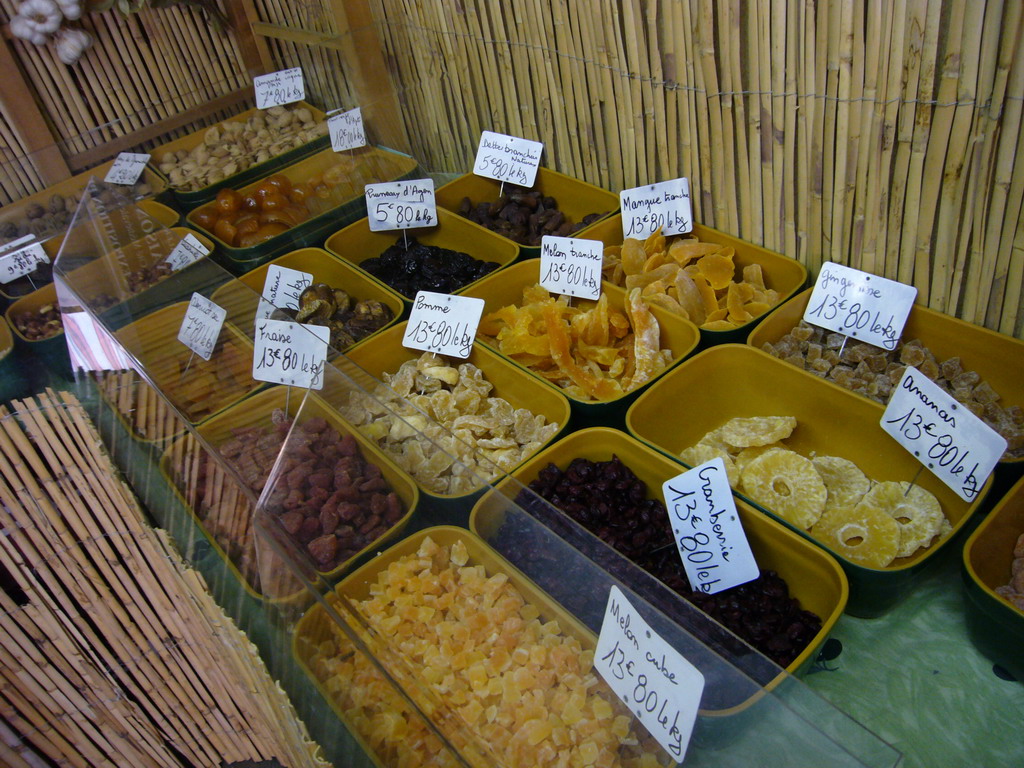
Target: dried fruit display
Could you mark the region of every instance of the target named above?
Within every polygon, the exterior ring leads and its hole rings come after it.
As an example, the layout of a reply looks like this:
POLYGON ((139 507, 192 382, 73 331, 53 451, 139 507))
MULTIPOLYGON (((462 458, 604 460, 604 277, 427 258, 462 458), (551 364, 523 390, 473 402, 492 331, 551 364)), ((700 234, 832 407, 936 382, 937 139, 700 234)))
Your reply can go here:
POLYGON ((13 325, 25 338, 31 341, 38 341, 55 336, 63 332, 63 327, 60 310, 55 304, 47 304, 35 310, 13 314, 13 325))
POLYGON ((626 238, 621 246, 605 247, 602 271, 603 278, 628 290, 639 288, 644 301, 665 308, 693 322, 705 330, 729 330, 743 325, 762 315, 778 303, 780 296, 778 292, 766 286, 760 264, 751 264, 742 268, 740 281, 735 281, 736 267, 733 262, 735 251, 734 247, 701 242, 693 235, 665 237, 659 230, 644 240, 626 238))
POLYGON ((229 120, 206 130, 202 141, 190 150, 181 149, 174 152, 165 152, 159 159, 159 169, 169 180, 171 186, 181 191, 195 191, 211 185, 294 148, 327 134, 327 123, 319 119, 306 107, 277 106, 264 110, 259 110, 245 120, 229 120))
MULTIPOLYGON (((822 625, 820 618, 800 608, 798 601, 790 597, 786 582, 772 571, 762 571, 758 578, 746 584, 711 595, 692 589, 679 560, 668 514, 661 499, 649 497, 644 483, 617 456, 607 461, 596 462, 581 458, 573 459, 564 470, 550 463, 528 487, 687 600, 700 608, 782 667, 788 666, 816 636, 822 625)), ((518 551, 529 551, 529 541, 514 541, 522 535, 501 530, 498 536, 518 551)), ((523 507, 537 506, 534 497, 524 491, 516 501, 523 507)), ((565 564, 549 563, 550 573, 557 578, 564 578, 565 564)), ((598 605, 586 613, 599 616, 603 606, 603 596, 597 596, 598 605)))
POLYGON ((1013 550, 1013 559, 1011 565, 1010 582, 1005 585, 996 588, 995 592, 1004 598, 1019 611, 1024 612, 1024 532, 1018 537, 1013 550))
MULTIPOLYGON (((431 688, 478 737, 504 766, 527 768, 546 766, 623 766, 650 768, 667 763, 667 757, 648 736, 633 732, 631 715, 592 669, 594 652, 526 599, 503 572, 488 572, 483 565, 471 563, 466 546, 457 539, 450 547, 437 544, 428 535, 415 554, 396 558, 380 573, 368 599, 355 602, 355 608, 407 663, 418 684, 431 688)), ((443 753, 435 763, 430 742, 402 707, 390 710, 386 686, 357 654, 352 656, 348 639, 334 628, 332 639, 321 643, 311 660, 311 669, 341 704, 350 722, 386 764, 413 765, 448 764, 443 753)), ((458 744, 460 735, 439 718, 444 734, 458 744)), ((467 753, 470 765, 483 765, 482 757, 467 753)))
POLYGON ((252 350, 232 334, 224 332, 209 361, 191 353, 181 345, 176 345, 174 353, 150 361, 150 368, 156 384, 192 423, 198 423, 262 385, 252 378, 252 350))
POLYGON ((792 417, 737 418, 706 434, 698 443, 683 450, 679 457, 691 467, 718 456, 733 467, 729 475, 731 485, 756 503, 810 534, 846 559, 867 567, 884 568, 898 558, 908 557, 947 535, 952 529, 936 497, 923 488, 903 482, 870 480, 854 463, 840 456, 802 456, 783 444, 798 425, 792 417))
POLYGON ((402 501, 392 489, 377 465, 366 460, 355 438, 349 434, 343 435, 320 417, 310 418, 301 423, 286 442, 293 421, 282 411, 276 409, 270 417, 271 425, 232 429, 232 438, 218 446, 218 451, 254 493, 259 494, 269 481, 275 484, 266 502, 267 510, 280 516, 281 525, 309 554, 320 571, 332 570, 384 535, 404 514, 402 501), (281 449, 285 451, 277 476, 270 478, 270 472, 281 449))
POLYGON ((468 197, 463 198, 457 210, 459 214, 470 220, 520 244, 533 247, 540 246, 543 237, 547 235, 567 237, 603 217, 606 213, 590 213, 584 216, 580 222, 574 223, 559 210, 555 198, 543 195, 537 190, 510 186, 510 191, 499 196, 496 201, 475 203, 468 197))
POLYGON ((1000 403, 1001 397, 977 372, 965 370, 958 356, 940 362, 920 340, 901 341, 892 352, 801 322, 775 343, 765 342, 761 348, 776 357, 880 403, 887 403, 892 390, 899 382, 907 365, 913 366, 1005 438, 1008 444, 1004 459, 1024 457, 1024 409, 1019 405, 1004 405, 1000 403))
POLYGON ((603 292, 598 302, 579 300, 572 305, 566 295, 554 297, 540 285, 524 287, 522 304, 507 306, 483 316, 478 327, 478 337, 502 353, 560 387, 570 396, 587 401, 611 401, 648 383, 672 362, 672 350, 661 348, 659 323, 636 288, 628 293, 623 311, 614 308, 603 292))
POLYGON ((501 265, 496 262, 476 258, 466 253, 422 243, 413 237, 403 236, 378 256, 367 259, 359 264, 361 268, 410 299, 420 290, 448 293, 453 293, 496 269, 501 265))
POLYGON ((330 328, 330 346, 336 350, 343 350, 388 324, 394 317, 392 310, 380 301, 369 299, 357 300, 344 290, 332 287, 324 283, 317 283, 306 287, 298 297, 299 309, 285 309, 279 310, 298 322, 330 328))
POLYGON ((429 492, 447 495, 458 495, 471 492, 504 472, 508 472, 543 446, 560 428, 559 423, 547 423, 545 417, 522 408, 514 408, 506 399, 488 396, 493 388, 479 368, 469 362, 454 366, 445 358, 426 352, 417 359, 406 361, 396 372, 383 374, 383 382, 372 393, 352 392, 341 414, 385 450, 429 492))

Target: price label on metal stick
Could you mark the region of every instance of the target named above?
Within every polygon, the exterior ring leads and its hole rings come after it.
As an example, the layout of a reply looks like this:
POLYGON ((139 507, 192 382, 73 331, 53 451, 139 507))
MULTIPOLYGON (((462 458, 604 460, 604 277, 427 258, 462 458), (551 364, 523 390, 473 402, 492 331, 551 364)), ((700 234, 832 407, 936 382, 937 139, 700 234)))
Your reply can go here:
POLYGON ((301 67, 295 67, 255 77, 254 84, 256 105, 257 109, 266 109, 275 106, 284 105, 305 99, 304 81, 301 67))
POLYGON ((757 579, 760 573, 736 509, 723 460, 716 458, 664 482, 662 491, 679 554, 691 585, 708 595, 757 579))
POLYGON ((624 190, 619 193, 624 238, 644 239, 659 229, 666 235, 682 234, 692 231, 693 221, 688 179, 680 178, 660 183, 624 190))
POLYGON ((483 131, 474 164, 473 174, 524 187, 533 187, 543 148, 543 143, 488 131, 483 131))
POLYGON ((541 244, 540 273, 540 284, 549 291, 581 298, 596 300, 600 297, 601 287, 601 271, 603 260, 603 245, 601 241, 551 236, 543 236, 541 244))
POLYGON ((253 379, 319 390, 323 387, 323 371, 326 360, 330 331, 328 327, 276 320, 256 320, 254 339, 253 379))
POLYGON ((612 585, 594 657, 594 667, 625 705, 633 712, 648 731, 667 751, 678 764, 684 759, 695 721, 704 686, 704 677, 697 669, 663 639, 654 632, 617 587, 612 585))
POLYGON ((256 315, 256 319, 265 319, 270 318, 276 308, 297 310, 299 306, 299 297, 304 290, 312 284, 313 280, 312 274, 276 265, 271 265, 268 270, 256 315))
POLYGON ((828 261, 822 266, 803 317, 806 322, 828 329, 887 350, 895 349, 917 294, 917 288, 828 261))
POLYGON ((430 178, 416 180, 370 184, 364 186, 370 231, 402 230, 412 228, 435 226, 438 221, 433 182, 430 178))
POLYGON ((118 155, 104 179, 108 183, 123 185, 132 185, 136 183, 143 172, 150 158, 150 154, 143 154, 122 152, 118 155))
POLYGON ((367 144, 361 111, 358 107, 351 110, 334 114, 328 117, 328 129, 333 151, 338 152, 359 148, 367 144))
POLYGON ((472 351, 472 345, 485 303, 482 299, 421 291, 416 296, 403 339, 403 346, 413 349, 466 359, 472 351))
POLYGON ((10 253, 0 256, 0 283, 7 284, 18 278, 32 273, 40 263, 49 263, 49 259, 41 244, 33 242, 33 244, 10 253))
POLYGON ((194 236, 190 232, 181 239, 165 260, 173 271, 178 271, 188 266, 209 254, 209 250, 194 236))
POLYGON ((178 340, 206 361, 210 360, 217 343, 226 315, 226 310, 198 293, 193 293, 178 334, 178 340))
POLYGON ((908 365, 899 384, 891 396, 880 423, 882 428, 965 501, 973 502, 1007 446, 1006 440, 916 369, 908 365))

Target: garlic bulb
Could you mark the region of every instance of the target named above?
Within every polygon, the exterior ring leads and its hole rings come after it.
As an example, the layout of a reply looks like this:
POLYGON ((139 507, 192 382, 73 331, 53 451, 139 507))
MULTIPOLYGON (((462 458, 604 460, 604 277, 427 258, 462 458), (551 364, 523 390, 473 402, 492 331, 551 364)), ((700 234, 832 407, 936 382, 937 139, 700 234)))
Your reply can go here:
POLYGON ((46 35, 54 33, 61 25, 64 16, 55 0, 24 0, 18 8, 18 16, 25 18, 35 32, 46 35))
POLYGON ((64 63, 69 65, 74 63, 79 59, 86 49, 92 45, 92 37, 82 29, 63 28, 57 35, 56 50, 58 58, 64 63))
POLYGON ((10 19, 9 28, 13 36, 31 42, 36 45, 42 45, 46 43, 49 37, 46 34, 36 31, 36 26, 27 18, 19 15, 15 15, 10 19))
POLYGON ((78 0, 56 0, 64 17, 69 20, 75 20, 80 18, 82 14, 82 3, 78 0))

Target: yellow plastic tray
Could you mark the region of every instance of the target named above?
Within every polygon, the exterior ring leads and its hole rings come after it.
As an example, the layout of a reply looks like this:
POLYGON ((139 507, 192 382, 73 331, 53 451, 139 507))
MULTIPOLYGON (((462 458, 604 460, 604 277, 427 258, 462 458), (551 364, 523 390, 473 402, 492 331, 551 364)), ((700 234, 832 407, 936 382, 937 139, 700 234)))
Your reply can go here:
MULTIPOLYGON (((508 305, 522 306, 523 288, 537 284, 540 279, 539 260, 531 259, 514 264, 499 273, 486 276, 465 291, 465 295, 485 299, 484 315, 508 305)), ((698 329, 693 323, 658 307, 652 307, 652 311, 660 326, 661 347, 672 350, 672 362, 666 370, 670 370, 689 355, 697 346, 699 339, 698 329)), ((567 395, 572 405, 574 416, 587 425, 622 416, 625 406, 652 384, 648 383, 612 401, 588 401, 567 395)), ((614 286, 602 284, 602 292, 607 294, 611 306, 621 310, 625 302, 625 292, 614 286)), ((512 362, 555 389, 563 390, 512 360, 512 362)), ((594 303, 573 298, 573 306, 589 306, 594 303)), ((652 381, 656 381, 665 375, 665 370, 652 381)))
MULTIPOLYGON (((1020 374, 1024 363, 1024 341, 969 323, 920 305, 914 305, 910 312, 901 338, 905 340, 920 339, 935 355, 940 362, 956 356, 961 358, 964 369, 975 371, 1001 395, 1001 404, 1024 406, 1024 377, 1020 374)), ((797 295, 771 315, 750 334, 746 344, 759 349, 767 342, 775 343, 799 323, 807 307, 813 287, 797 295)), ((1024 457, 1003 460, 999 464, 1014 464, 1024 471, 1024 457)), ((810 373, 805 375, 824 381, 810 373)))
MULTIPOLYGON (((625 419, 631 434, 673 457, 731 418, 758 416, 794 416, 799 426, 785 444, 803 455, 838 455, 853 461, 868 477, 878 481, 911 481, 922 465, 879 426, 884 408, 837 386, 826 386, 801 370, 750 346, 730 344, 705 350, 671 372, 633 404, 625 419)), ((929 471, 921 471, 915 483, 937 497, 953 531, 927 549, 897 560, 883 569, 864 568, 836 555, 850 579, 849 612, 858 615, 877 615, 896 602, 911 585, 911 578, 953 538, 982 502, 992 481, 987 482, 972 504, 964 501, 929 471)), ((799 532, 814 541, 807 532, 799 532)))
MULTIPOLYGON (((499 270, 518 259, 520 249, 519 245, 440 207, 437 209, 438 226, 409 230, 407 234, 424 244, 464 252, 475 258, 499 264, 499 270)), ((369 227, 369 220, 364 217, 328 237, 324 248, 339 258, 358 266, 368 259, 378 256, 403 237, 401 231, 372 232, 369 227)), ((476 281, 460 288, 456 293, 463 293, 470 285, 476 285, 476 281)), ((411 303, 413 296, 405 296, 405 300, 411 303)))
POLYGON ((208 398, 207 413, 201 416, 194 411, 189 411, 182 401, 178 391, 185 380, 178 372, 178 363, 187 363, 192 353, 177 337, 189 302, 178 302, 145 316, 114 332, 115 337, 129 354, 148 371, 154 383, 192 424, 198 424, 211 418, 225 408, 264 386, 264 382, 251 378, 251 356, 253 348, 251 340, 230 324, 225 322, 210 362, 215 364, 226 339, 230 339, 249 359, 248 372, 236 380, 235 385, 219 389, 208 398))
MULTIPOLYGON (((807 280, 807 269, 795 260, 703 225, 694 224, 692 234, 702 242, 714 243, 732 247, 735 251, 733 262, 736 266, 736 274, 741 276, 743 267, 753 264, 761 265, 766 287, 779 291, 780 299, 776 306, 745 324, 734 329, 720 331, 700 329, 703 346, 724 343, 741 342, 754 327, 803 287, 807 280)), ((624 240, 621 212, 592 225, 586 232, 586 238, 602 241, 605 246, 621 246, 624 240)))
MULTIPOLYGON (((540 191, 543 195, 555 198, 559 209, 572 223, 577 223, 590 213, 610 214, 619 210, 619 199, 617 194, 544 167, 539 167, 533 188, 540 191)), ((471 173, 460 177, 438 188, 435 195, 437 205, 456 213, 462 201, 467 196, 474 204, 498 200, 501 182, 471 173)), ((523 258, 540 256, 540 246, 521 246, 523 258)), ((591 228, 598 222, 594 222, 571 236, 589 239, 591 228)), ((512 244, 512 240, 499 235, 505 241, 512 244)), ((513 189, 512 185, 505 184, 506 189, 513 189)))
MULTIPOLYGON (((561 427, 552 440, 566 430, 570 416, 570 407, 567 398, 554 388, 545 385, 481 344, 474 344, 469 357, 464 361, 452 358, 453 363, 467 362, 476 366, 482 371, 485 379, 494 386, 488 397, 503 397, 515 408, 524 408, 534 413, 543 415, 548 423, 557 422, 561 427)), ((383 381, 384 373, 395 373, 405 361, 419 358, 422 352, 401 346, 407 325, 404 321, 376 335, 373 339, 350 350, 344 360, 336 360, 333 365, 349 376, 363 389, 372 392, 378 382, 383 381)), ((460 495, 445 495, 433 493, 421 487, 421 493, 429 497, 446 501, 464 500, 468 496, 478 493, 481 489, 460 495)), ((339 402, 348 396, 345 392, 333 393, 325 389, 323 395, 331 402, 339 402)))
MULTIPOLYGON (((833 558, 787 528, 762 514, 740 498, 735 498, 736 506, 756 560, 761 570, 773 570, 788 583, 791 596, 799 600, 801 607, 818 615, 822 621, 822 628, 808 646, 785 670, 794 674, 811 662, 846 606, 848 595, 848 584, 844 572, 833 558)), ((666 457, 619 430, 596 427, 577 431, 551 445, 523 464, 477 502, 470 516, 470 528, 486 541, 492 538, 504 522, 507 510, 517 494, 520 486, 527 486, 551 463, 564 470, 577 457, 600 463, 617 456, 647 486, 647 496, 661 498, 661 484, 686 470, 682 464, 666 457)))
POLYGON ((1024 681, 1024 613, 996 594, 995 589, 1010 582, 1014 548, 1018 537, 1024 533, 1024 479, 1020 479, 980 524, 963 546, 963 577, 967 594, 966 609, 967 626, 972 640, 984 654, 1007 669, 1020 681, 1024 681))
MULTIPOLYGON (((386 286, 360 270, 322 249, 310 247, 297 250, 281 256, 221 287, 212 295, 212 300, 227 311, 227 319, 249 335, 254 333, 255 315, 270 266, 274 265, 306 272, 313 275, 314 283, 326 283, 332 287, 345 290, 355 301, 367 299, 377 300, 390 308, 395 318, 383 328, 394 326, 406 307, 401 296, 386 286)), ((355 343, 360 344, 377 334, 379 330, 355 343)))

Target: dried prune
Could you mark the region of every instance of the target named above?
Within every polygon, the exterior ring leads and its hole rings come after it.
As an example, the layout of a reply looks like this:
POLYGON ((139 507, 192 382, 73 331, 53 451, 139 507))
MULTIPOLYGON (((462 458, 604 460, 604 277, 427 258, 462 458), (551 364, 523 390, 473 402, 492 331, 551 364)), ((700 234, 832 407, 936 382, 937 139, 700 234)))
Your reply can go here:
POLYGON ((378 256, 367 259, 359 265, 368 272, 404 295, 411 298, 420 290, 451 293, 498 268, 498 263, 475 258, 466 253, 421 243, 412 237, 403 237, 378 256))

